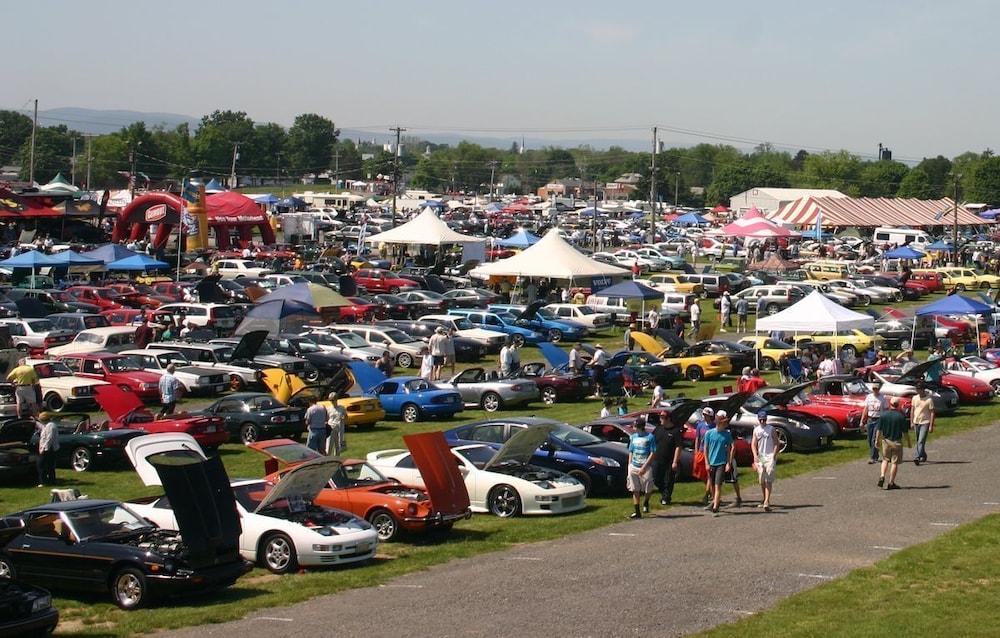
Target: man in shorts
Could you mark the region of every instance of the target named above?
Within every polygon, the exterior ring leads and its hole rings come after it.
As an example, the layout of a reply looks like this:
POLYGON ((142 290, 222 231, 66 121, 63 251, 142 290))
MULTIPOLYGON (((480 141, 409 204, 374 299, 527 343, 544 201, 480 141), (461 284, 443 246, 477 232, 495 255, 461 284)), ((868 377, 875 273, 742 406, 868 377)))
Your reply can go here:
POLYGON ((448 341, 447 332, 443 326, 438 326, 435 331, 428 341, 430 352, 432 359, 432 375, 430 380, 439 382, 442 369, 446 361, 447 351, 446 341, 448 341))
POLYGON ((754 428, 751 439, 751 444, 754 466, 758 473, 762 494, 762 501, 760 505, 767 513, 771 511, 770 499, 772 494, 775 471, 776 459, 780 451, 777 436, 773 427, 767 423, 768 414, 764 409, 758 412, 758 425, 754 428))
POLYGON ((694 464, 692 471, 693 478, 705 480, 705 492, 703 500, 706 505, 706 509, 711 509, 711 484, 708 479, 707 473, 703 468, 707 467, 705 453, 705 434, 709 431, 714 428, 714 421, 715 417, 714 410, 710 407, 704 407, 701 411, 701 419, 695 423, 695 429, 694 464))
POLYGON ((891 397, 889 404, 889 408, 883 411, 878 421, 877 443, 881 444, 882 459, 879 478, 877 484, 880 489, 884 486, 888 471, 888 483, 887 490, 900 489, 896 482, 898 466, 902 459, 904 437, 908 448, 910 423, 906 416, 899 410, 899 397, 891 397))
POLYGON ((38 414, 39 378, 33 366, 27 363, 27 359, 21 359, 16 367, 11 370, 7 376, 7 381, 13 383, 15 390, 15 396, 18 417, 24 419, 38 414))
POLYGON ((717 516, 720 504, 722 483, 726 480, 727 474, 732 473, 734 457, 734 442, 732 434, 728 430, 728 414, 723 410, 719 410, 715 415, 715 427, 707 432, 704 437, 705 457, 706 468, 708 472, 708 481, 711 489, 712 499, 711 512, 717 516))
MULTIPOLYGON (((628 448, 629 453, 627 481, 628 489, 632 492, 634 508, 634 513, 628 518, 639 519, 643 516, 640 510, 643 497, 651 491, 653 479, 651 469, 652 462, 656 448, 656 441, 652 433, 646 431, 643 419, 637 419, 635 426, 636 432, 630 436, 628 448)), ((648 501, 645 506, 645 512, 649 512, 648 501)))

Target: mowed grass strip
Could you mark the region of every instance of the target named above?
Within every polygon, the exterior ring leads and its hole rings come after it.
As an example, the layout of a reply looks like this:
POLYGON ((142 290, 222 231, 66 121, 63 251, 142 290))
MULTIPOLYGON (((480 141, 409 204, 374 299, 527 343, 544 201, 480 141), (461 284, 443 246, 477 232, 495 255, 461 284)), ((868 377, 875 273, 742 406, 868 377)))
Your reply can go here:
POLYGON ((844 577, 793 596, 754 616, 698 634, 700 638, 797 636, 801 637, 824 636, 996 636, 1000 630, 997 620, 996 602, 1000 594, 1000 515, 995 514, 960 527, 926 543, 903 550, 870 567, 857 569, 844 577))

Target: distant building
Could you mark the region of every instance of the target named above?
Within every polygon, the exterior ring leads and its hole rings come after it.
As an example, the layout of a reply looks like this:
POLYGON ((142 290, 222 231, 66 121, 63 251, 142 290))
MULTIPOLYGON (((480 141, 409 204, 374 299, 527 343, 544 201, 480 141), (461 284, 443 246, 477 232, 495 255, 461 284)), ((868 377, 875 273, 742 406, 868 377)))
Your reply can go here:
POLYGON ((774 212, 786 204, 803 198, 814 197, 841 198, 848 196, 839 191, 828 189, 804 189, 782 188, 761 187, 747 190, 730 198, 729 208, 737 217, 754 207, 765 214, 774 212))
POLYGON ((537 191, 537 195, 544 200, 554 197, 579 197, 583 186, 583 181, 579 178, 562 178, 564 179, 555 180, 541 187, 537 191))
POLYGON ((626 173, 617 178, 614 182, 607 183, 604 188, 607 200, 613 200, 622 201, 631 199, 633 194, 637 189, 637 185, 642 178, 642 175, 638 173, 626 173))

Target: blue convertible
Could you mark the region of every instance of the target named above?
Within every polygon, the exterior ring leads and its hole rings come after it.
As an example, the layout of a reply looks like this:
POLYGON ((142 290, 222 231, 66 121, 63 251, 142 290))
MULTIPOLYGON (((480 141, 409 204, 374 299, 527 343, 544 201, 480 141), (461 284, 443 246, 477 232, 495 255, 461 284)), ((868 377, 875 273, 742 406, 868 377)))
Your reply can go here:
POLYGON ((550 341, 559 342, 563 340, 578 341, 588 336, 589 330, 584 326, 578 323, 562 319, 550 311, 543 308, 546 302, 542 301, 536 301, 529 305, 491 304, 487 310, 496 313, 508 322, 520 327, 534 330, 547 336, 550 341))
POLYGON ((497 331, 507 334, 513 343, 522 346, 526 343, 538 343, 546 340, 546 335, 526 327, 516 325, 514 318, 509 315, 473 309, 450 309, 447 314, 467 318, 475 328, 497 331))
POLYGON ((348 364, 357 383, 366 395, 375 395, 388 416, 401 417, 406 423, 413 423, 428 417, 449 418, 464 408, 462 396, 456 390, 442 390, 422 378, 413 376, 400 376, 388 378, 372 366, 364 362, 353 361, 348 364))

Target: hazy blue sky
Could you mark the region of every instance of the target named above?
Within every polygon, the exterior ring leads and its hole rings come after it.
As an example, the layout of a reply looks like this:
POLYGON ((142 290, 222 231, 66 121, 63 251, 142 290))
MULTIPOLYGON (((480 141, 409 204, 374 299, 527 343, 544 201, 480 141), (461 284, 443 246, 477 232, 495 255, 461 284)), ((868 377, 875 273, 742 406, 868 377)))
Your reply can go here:
MULTIPOLYGON (((37 96, 42 108, 73 106, 176 112, 198 116, 217 108, 246 110, 255 120, 288 124, 297 112, 319 112, 344 127, 403 125, 423 134, 429 129, 476 129, 495 137, 555 135, 604 138, 646 137, 652 123, 796 147, 844 148, 870 154, 883 141, 901 158, 998 147, 1000 85, 994 32, 1000 21, 1000 3, 983 0, 946 2, 883 0, 716 2, 386 2, 286 1, 194 2, 175 0, 165 3, 48 0, 5 4, 7 55, 4 108, 24 108, 37 96)), ((665 132, 666 143, 693 144, 704 138, 665 132)))

